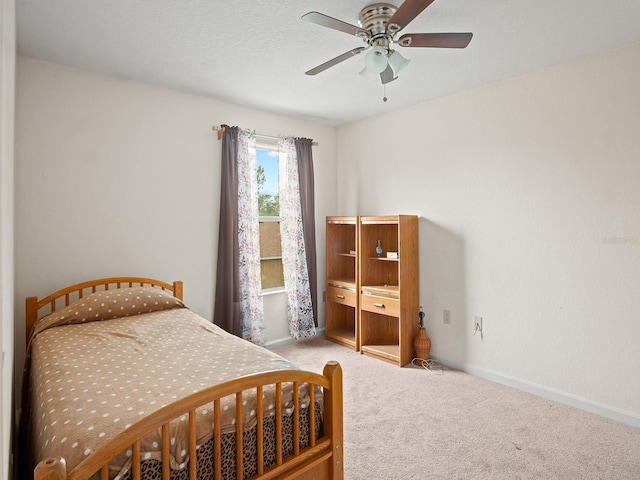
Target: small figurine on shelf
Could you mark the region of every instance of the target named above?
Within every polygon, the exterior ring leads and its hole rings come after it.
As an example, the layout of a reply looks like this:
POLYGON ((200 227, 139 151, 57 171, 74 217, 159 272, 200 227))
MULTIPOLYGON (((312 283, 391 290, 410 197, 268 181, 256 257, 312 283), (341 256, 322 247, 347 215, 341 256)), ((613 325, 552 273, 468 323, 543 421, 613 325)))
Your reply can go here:
POLYGON ((378 240, 377 242, 376 253, 378 257, 381 257, 383 252, 383 249, 381 244, 381 240, 378 240))

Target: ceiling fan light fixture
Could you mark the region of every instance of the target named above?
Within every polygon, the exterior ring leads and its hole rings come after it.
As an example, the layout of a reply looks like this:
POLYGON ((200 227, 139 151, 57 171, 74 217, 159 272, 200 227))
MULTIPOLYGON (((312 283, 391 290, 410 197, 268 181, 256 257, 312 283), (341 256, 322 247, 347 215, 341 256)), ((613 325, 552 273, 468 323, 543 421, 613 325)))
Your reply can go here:
POLYGON ((388 58, 388 65, 393 69, 394 77, 398 75, 398 73, 408 65, 410 61, 402 56, 398 51, 392 51, 388 58))
POLYGON ((381 73, 386 69, 388 64, 387 53, 385 49, 379 46, 376 46, 370 51, 366 54, 365 59, 365 70, 369 70, 377 74, 381 73))

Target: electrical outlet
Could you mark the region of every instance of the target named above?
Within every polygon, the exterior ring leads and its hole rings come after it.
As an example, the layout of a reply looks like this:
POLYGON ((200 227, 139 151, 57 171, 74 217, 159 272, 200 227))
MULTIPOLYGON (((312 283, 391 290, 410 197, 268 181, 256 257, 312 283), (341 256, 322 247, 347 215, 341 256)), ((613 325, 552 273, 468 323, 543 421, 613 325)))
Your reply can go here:
POLYGON ((449 310, 443 310, 443 323, 447 324, 451 324, 451 315, 449 310))
POLYGON ((477 316, 475 317, 474 318, 474 332, 478 332, 482 333, 482 317, 478 316, 477 316))

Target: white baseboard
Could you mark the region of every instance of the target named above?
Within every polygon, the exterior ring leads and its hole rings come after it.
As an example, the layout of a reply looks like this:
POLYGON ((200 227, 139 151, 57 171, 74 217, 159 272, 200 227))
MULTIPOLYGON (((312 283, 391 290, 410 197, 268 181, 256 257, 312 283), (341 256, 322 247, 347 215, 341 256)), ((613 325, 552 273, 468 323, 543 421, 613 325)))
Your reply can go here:
MULTIPOLYGON (((295 343, 297 341, 291 337, 285 337, 277 339, 271 340, 265 343, 265 347, 268 349, 273 349, 281 347, 295 343)), ((316 337, 324 336, 325 332, 325 327, 320 327, 316 329, 316 337)))
POLYGON ((431 355, 432 358, 442 364, 469 374, 511 387, 521 390, 528 393, 592 413, 627 424, 634 427, 640 427, 640 415, 627 411, 606 405, 587 399, 541 385, 530 382, 487 369, 459 363, 442 357, 431 355))

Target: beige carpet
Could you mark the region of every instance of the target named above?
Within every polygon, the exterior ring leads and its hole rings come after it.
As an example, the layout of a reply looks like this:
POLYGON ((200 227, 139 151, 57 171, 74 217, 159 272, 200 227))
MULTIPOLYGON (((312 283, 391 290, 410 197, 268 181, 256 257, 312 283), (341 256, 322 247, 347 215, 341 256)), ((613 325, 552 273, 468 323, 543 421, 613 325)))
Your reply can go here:
POLYGON ((344 447, 346 480, 373 479, 483 479, 563 479, 640 480, 640 429, 635 428, 457 371, 447 370, 440 374, 417 368, 400 368, 365 356, 319 338, 276 349, 277 353, 307 369, 320 373, 327 360, 338 360, 343 367, 344 389, 344 447))

